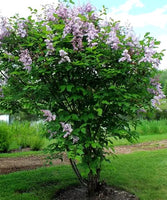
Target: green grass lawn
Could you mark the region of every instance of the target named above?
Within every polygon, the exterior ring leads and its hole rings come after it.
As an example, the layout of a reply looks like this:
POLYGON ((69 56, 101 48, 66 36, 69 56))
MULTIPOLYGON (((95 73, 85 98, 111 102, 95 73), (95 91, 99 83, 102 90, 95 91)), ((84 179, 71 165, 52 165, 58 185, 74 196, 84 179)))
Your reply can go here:
POLYGON ((136 141, 135 139, 133 143, 132 143, 128 141, 125 139, 121 139, 119 140, 113 139, 113 142, 114 146, 127 145, 135 144, 139 143, 150 142, 157 141, 166 140, 167 138, 167 133, 163 134, 159 134, 149 135, 141 135, 136 141))
MULTIPOLYGON (((141 152, 136 152, 131 154, 125 155, 120 155, 116 158, 111 158, 111 163, 103 163, 102 179, 106 180, 108 184, 113 186, 122 188, 135 194, 142 200, 166 200, 167 198, 167 156, 167 149, 162 149, 164 150, 141 152)), ((0 176, 0 200, 51 200, 56 192, 61 189, 68 187, 68 186, 78 184, 78 182, 70 166, 55 166, 57 167, 42 168, 30 171, 24 171, 0 176)))
POLYGON ((8 153, 0 153, 0 158, 4 158, 7 157, 5 158, 14 157, 22 157, 26 156, 39 155, 44 155, 44 152, 42 151, 24 151, 26 152, 22 152, 8 153))
POLYGON ((105 164, 104 170, 102 174, 104 179, 108 180, 108 184, 123 188, 135 194, 142 200, 167 200, 167 189, 166 191, 167 185, 167 149, 162 150, 153 151, 137 152, 126 155, 119 155, 115 160, 111 159, 111 164, 105 164))

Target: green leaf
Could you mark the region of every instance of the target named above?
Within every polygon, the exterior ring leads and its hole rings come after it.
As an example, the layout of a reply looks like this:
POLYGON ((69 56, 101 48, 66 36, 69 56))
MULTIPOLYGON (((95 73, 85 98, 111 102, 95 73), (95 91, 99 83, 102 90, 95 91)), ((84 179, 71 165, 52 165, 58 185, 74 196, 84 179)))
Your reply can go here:
POLYGON ((86 128, 81 128, 81 132, 85 134, 86 132, 86 128))
POLYGON ((150 34, 150 32, 146 32, 144 36, 145 37, 149 36, 150 34))
POLYGON ((67 91, 70 92, 71 92, 71 91, 74 86, 72 85, 67 85, 67 91))
POLYGON ((109 105, 111 103, 105 100, 103 100, 102 103, 103 104, 109 105))
POLYGON ((96 143, 92 143, 91 146, 94 148, 96 148, 96 143))
POLYGON ((60 86, 60 88, 61 92, 65 91, 66 87, 66 85, 64 85, 60 86))
POLYGON ((77 115, 76 114, 72 114, 71 118, 75 121, 78 121, 79 119, 77 115))
POLYGON ((96 109, 97 113, 98 111, 98 116, 102 116, 103 110, 100 108, 96 109))

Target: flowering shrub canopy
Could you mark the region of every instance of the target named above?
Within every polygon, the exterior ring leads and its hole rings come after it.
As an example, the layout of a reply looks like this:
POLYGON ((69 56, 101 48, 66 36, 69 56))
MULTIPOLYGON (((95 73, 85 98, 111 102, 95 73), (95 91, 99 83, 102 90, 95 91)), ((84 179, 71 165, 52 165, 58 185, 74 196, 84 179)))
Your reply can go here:
POLYGON ((138 111, 142 109, 147 109, 152 107, 151 102, 155 106, 163 96, 160 85, 154 77, 163 54, 157 52, 157 46, 159 43, 147 33, 142 40, 138 39, 135 34, 130 28, 120 26, 119 22, 112 21, 104 22, 90 3, 80 7, 72 6, 68 6, 61 2, 56 8, 54 5, 46 5, 43 10, 43 15, 38 15, 37 10, 32 10, 32 15, 25 19, 17 16, 9 19, 2 18, 0 25, 0 66, 2 87, 1 96, 1 107, 15 111, 21 109, 34 111, 39 114, 43 112, 48 124, 48 137, 52 139, 56 138, 50 147, 51 151, 57 151, 62 152, 67 151, 69 158, 78 159, 86 164, 89 172, 96 174, 98 169, 100 169, 102 160, 106 159, 104 149, 108 148, 109 143, 112 143, 112 137, 131 139, 135 135, 130 129, 130 123, 135 124, 138 111))

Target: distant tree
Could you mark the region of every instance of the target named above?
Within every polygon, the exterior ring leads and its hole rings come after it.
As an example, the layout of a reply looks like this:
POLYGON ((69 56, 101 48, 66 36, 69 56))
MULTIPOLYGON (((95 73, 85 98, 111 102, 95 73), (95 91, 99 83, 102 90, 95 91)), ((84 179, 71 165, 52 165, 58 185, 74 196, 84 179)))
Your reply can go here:
POLYGON ((167 81, 166 79, 163 89, 164 94, 167 96, 167 81))
POLYGON ((163 88, 164 88, 167 80, 167 70, 161 70, 157 72, 159 73, 158 74, 159 80, 163 88))
POLYGON ((54 139, 52 143, 49 147, 51 153, 58 152, 56 157, 61 157, 65 151, 73 168, 81 183, 87 186, 89 196, 93 196, 100 186, 100 175, 102 163, 106 158, 106 151, 112 143, 112 137, 119 138, 125 138, 130 140, 136 135, 130 130, 131 124, 136 125, 138 112, 156 105, 163 96, 161 89, 157 80, 154 76, 157 72, 157 67, 163 54, 159 53, 155 50, 159 43, 147 33, 142 40, 138 40, 133 31, 127 27, 122 27, 119 23, 112 20, 108 22, 104 22, 89 3, 81 7, 71 6, 61 3, 56 7, 49 5, 43 8, 44 14, 39 16, 36 10, 32 10, 32 15, 27 18, 20 18, 16 16, 10 19, 2 18, 1 22, 0 43, 0 64, 1 78, 3 83, 1 94, 1 107, 14 111, 24 109, 38 113, 43 113, 46 118, 48 129, 48 137, 54 139), (87 170, 87 180, 83 179, 79 171, 75 162, 76 159, 83 163, 87 170))

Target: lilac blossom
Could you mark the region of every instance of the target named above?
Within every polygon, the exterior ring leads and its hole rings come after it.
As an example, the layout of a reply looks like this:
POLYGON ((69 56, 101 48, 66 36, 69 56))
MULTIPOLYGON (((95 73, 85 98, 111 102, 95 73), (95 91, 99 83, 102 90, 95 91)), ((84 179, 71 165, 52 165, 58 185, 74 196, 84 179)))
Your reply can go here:
POLYGON ((139 62, 139 63, 144 62, 148 62, 152 64, 154 68, 157 68, 160 63, 160 60, 158 58, 154 58, 154 54, 156 54, 156 51, 154 49, 154 41, 151 41, 149 45, 149 46, 144 47, 144 57, 141 58, 139 62))
POLYGON ((52 55, 52 53, 53 53, 55 49, 53 45, 52 38, 51 36, 49 37, 48 38, 43 41, 45 41, 47 50, 48 50, 47 55, 52 55))
POLYGON ((17 32, 18 30, 18 35, 22 37, 25 37, 27 34, 25 27, 26 27, 25 21, 20 21, 17 23, 18 27, 17 32))
POLYGON ((28 49, 24 49, 26 50, 21 50, 20 58, 19 61, 21 61, 23 63, 24 67, 23 69, 27 69, 29 73, 31 70, 31 68, 32 60, 29 53, 28 49))
POLYGON ((131 60, 131 56, 129 54, 127 49, 125 49, 122 54, 123 58, 122 56, 119 60, 119 62, 127 61, 130 62, 133 60, 131 60))
POLYGON ((79 8, 81 14, 88 13, 89 13, 95 9, 89 2, 83 6, 79 8))
POLYGON ((120 44, 119 38, 117 37, 116 30, 115 28, 112 28, 108 35, 108 37, 106 43, 107 45, 108 43, 111 47, 113 49, 117 50, 118 49, 118 45, 120 44))
POLYGON ((83 48, 82 41, 82 40, 84 36, 84 32, 83 28, 84 26, 84 22, 79 18, 81 17, 75 16, 71 19, 68 19, 67 23, 66 24, 65 28, 63 32, 63 36, 64 38, 67 34, 72 33, 74 37, 73 36, 72 42, 74 49, 75 50, 79 50, 83 48))
POLYGON ((49 4, 44 7, 45 16, 46 20, 51 21, 55 21, 56 19, 54 15, 52 15, 56 13, 56 8, 55 10, 54 5, 49 5, 49 4))
POLYGON ((56 119, 56 115, 52 114, 50 110, 40 110, 45 114, 43 116, 47 117, 46 120, 46 121, 51 122, 49 121, 54 121, 56 119))
MULTIPOLYGON (((55 49, 53 45, 53 40, 54 34, 53 36, 50 32, 50 34, 48 34, 46 39, 44 40, 46 44, 46 47, 48 51, 46 55, 47 56, 48 55, 52 55, 52 53, 53 53, 55 49)), ((47 31, 51 32, 52 30, 50 26, 45 22, 41 25, 45 27, 47 31)))
POLYGON ((73 136, 72 134, 73 144, 75 144, 79 141, 79 137, 77 136, 73 136))
POLYGON ((88 44, 95 46, 97 43, 92 43, 93 40, 97 38, 98 38, 98 36, 99 30, 96 29, 94 24, 92 23, 88 23, 88 26, 87 33, 85 34, 87 37, 88 44))
POLYGON ((73 130, 71 126, 71 124, 62 122, 60 124, 62 125, 63 131, 64 133, 65 131, 65 135, 63 137, 65 138, 69 136, 73 130))
MULTIPOLYGON (((95 27, 93 23, 89 22, 89 19, 88 10, 92 10, 92 6, 91 8, 89 4, 86 4, 86 6, 80 7, 74 7, 73 9, 69 9, 69 11, 65 20, 65 27, 63 33, 63 37, 64 37, 68 34, 72 34, 73 36, 72 43, 74 50, 79 51, 77 50, 82 50, 83 46, 82 39, 83 41, 84 36, 86 36, 88 43, 91 46, 95 46, 96 44, 92 41, 99 36, 98 35, 99 30, 95 27), (87 20, 84 20, 79 17, 79 13, 80 14, 86 17, 87 20), (93 45, 92 44, 93 42, 93 45)), ((57 9, 56 13, 58 11, 57 9)), ((58 15, 60 15, 59 13, 58 15)))
POLYGON ((0 20, 0 39, 1 41, 4 37, 8 37, 10 34, 12 29, 7 18, 3 17, 1 17, 0 20))
POLYGON ((60 3, 56 9, 56 6, 54 4, 50 5, 47 5, 44 7, 45 15, 46 20, 51 21, 57 21, 56 17, 53 15, 55 14, 59 17, 60 17, 65 20, 65 19, 69 18, 69 14, 71 11, 71 9, 66 7, 64 3, 60 3))
POLYGON ((151 100, 152 106, 157 108, 157 105, 160 105, 160 99, 166 98, 165 97, 165 96, 162 90, 162 87, 160 83, 159 84, 159 80, 156 76, 156 78, 151 78, 150 80, 150 84, 154 87, 150 88, 147 89, 149 93, 153 94, 154 96, 155 97, 151 100))
POLYGON ((139 39, 132 31, 128 33, 125 38, 125 41, 127 41, 127 45, 131 47, 136 47, 141 48, 140 41, 139 43, 139 39))
POLYGON ((4 96, 2 88, 0 88, 0 97, 3 98, 4 96))
POLYGON ((70 57, 69 59, 68 53, 63 50, 60 50, 59 53, 61 57, 61 60, 57 63, 60 64, 61 64, 65 62, 71 62, 70 57))
POLYGON ((57 15, 63 19, 67 19, 69 16, 69 9, 64 5, 66 4, 60 3, 58 7, 55 12, 57 15))

